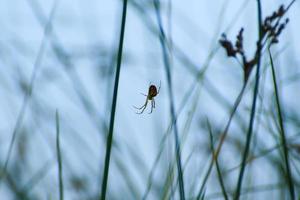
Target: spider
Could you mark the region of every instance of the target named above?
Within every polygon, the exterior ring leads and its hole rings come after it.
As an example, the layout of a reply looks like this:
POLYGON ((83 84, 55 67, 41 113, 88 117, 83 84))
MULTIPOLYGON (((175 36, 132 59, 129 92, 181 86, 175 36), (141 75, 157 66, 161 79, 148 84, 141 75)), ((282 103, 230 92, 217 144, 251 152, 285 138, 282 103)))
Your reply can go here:
POLYGON ((160 90, 161 85, 161 81, 157 91, 157 87, 155 85, 151 85, 151 82, 148 90, 148 95, 141 93, 143 95, 147 97, 145 102, 143 106, 139 107, 134 106, 134 108, 139 109, 137 110, 142 110, 140 111, 135 113, 139 114, 142 114, 146 108, 148 103, 148 100, 152 101, 151 102, 151 110, 149 114, 151 114, 152 113, 154 108, 155 108, 155 101, 154 97, 158 95, 160 90))

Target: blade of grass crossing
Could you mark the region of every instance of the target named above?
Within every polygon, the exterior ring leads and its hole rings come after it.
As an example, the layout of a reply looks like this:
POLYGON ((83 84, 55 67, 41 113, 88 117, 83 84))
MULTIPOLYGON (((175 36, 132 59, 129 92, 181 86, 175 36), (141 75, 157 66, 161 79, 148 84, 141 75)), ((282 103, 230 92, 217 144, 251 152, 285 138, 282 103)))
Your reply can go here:
POLYGON ((242 88, 238 96, 235 101, 234 105, 230 114, 229 119, 223 132, 220 138, 220 140, 216 149, 214 153, 214 156, 213 154, 207 170, 205 174, 204 178, 201 184, 201 186, 196 199, 199 200, 200 200, 202 194, 205 188, 206 183, 209 177, 212 170, 214 161, 218 158, 219 154, 221 151, 221 149, 226 137, 230 126, 233 118, 241 101, 246 87, 246 83, 245 83, 242 88))
POLYGON ((181 154, 179 138, 178 130, 177 125, 177 121, 175 112, 174 97, 172 87, 171 73, 169 57, 167 50, 166 41, 166 37, 165 33, 163 29, 162 21, 160 13, 160 4, 159 0, 153 0, 155 10, 156 14, 156 18, 158 23, 159 29, 159 36, 161 47, 162 47, 163 59, 164 64, 167 78, 170 103, 170 108, 173 125, 175 144, 176 157, 179 183, 179 189, 180 199, 183 200, 185 199, 184 188, 184 183, 182 169, 181 158, 181 154))
POLYGON ((62 176, 62 161, 60 145, 60 129, 59 118, 59 114, 57 110, 56 112, 56 147, 57 155, 58 169, 59 187, 59 199, 62 200, 64 199, 63 179, 62 176))
POLYGON ((43 56, 46 50, 48 38, 49 35, 52 30, 52 22, 56 12, 59 2, 59 0, 56 0, 53 4, 48 20, 44 28, 43 38, 39 47, 38 53, 35 60, 32 73, 30 79, 30 81, 28 85, 28 89, 25 92, 20 110, 18 114, 16 122, 13 131, 9 146, 7 155, 6 156, 4 165, 1 170, 0 173, 0 188, 2 184, 2 180, 6 177, 6 172, 10 159, 15 141, 18 133, 22 124, 24 116, 25 116, 26 109, 29 103, 30 98, 33 92, 35 80, 36 80, 37 72, 41 65, 42 59, 43 61, 43 56))
POLYGON ((118 90, 119 79, 121 66, 122 57, 123 45, 125 31, 125 27, 127 8, 127 0, 124 0, 123 3, 122 17, 121 28, 119 44, 117 62, 117 66, 116 70, 115 81, 113 97, 110 122, 109 130, 107 138, 106 149, 105 161, 102 185, 101 196, 98 198, 104 200, 106 199, 106 194, 108 177, 110 161, 111 150, 113 139, 113 132, 115 116, 116 107, 118 90))
MULTIPOLYGON (((227 200, 228 200, 228 198, 225 187, 221 172, 218 160, 218 158, 213 159, 215 160, 216 167, 217 171, 218 177, 222 191, 224 199, 227 200)), ((214 147, 213 136, 211 127, 210 123, 207 118, 207 124, 210 136, 210 141, 212 153, 214 156, 215 152, 214 147)))
POLYGON ((294 186, 293 182, 292 175, 290 168, 288 156, 288 150, 286 142, 286 136, 283 122, 282 113, 282 108, 281 108, 279 96, 275 70, 274 67, 273 59, 269 48, 268 50, 271 66, 272 72, 273 82, 275 93, 277 110, 278 114, 279 123, 280 127, 280 131, 283 148, 284 154, 284 158, 287 175, 287 179, 290 193, 291 199, 295 199, 294 188, 294 186))

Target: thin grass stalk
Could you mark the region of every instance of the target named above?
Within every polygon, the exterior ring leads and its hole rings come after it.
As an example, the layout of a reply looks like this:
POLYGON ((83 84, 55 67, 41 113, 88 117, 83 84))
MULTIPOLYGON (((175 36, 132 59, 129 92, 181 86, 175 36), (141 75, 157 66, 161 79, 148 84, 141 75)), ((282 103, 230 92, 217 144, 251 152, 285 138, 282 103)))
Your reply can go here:
POLYGON ((247 82, 245 82, 235 102, 231 113, 228 121, 222 135, 221 136, 220 141, 217 147, 216 151, 214 155, 214 159, 217 159, 220 152, 223 144, 228 133, 229 128, 231 124, 233 117, 234 116, 241 101, 247 84, 247 82))
POLYGON ((171 185, 173 182, 175 178, 175 165, 173 160, 171 160, 171 164, 169 166, 166 178, 164 182, 163 183, 163 191, 161 199, 162 200, 174 199, 175 191, 177 184, 178 181, 176 181, 176 184, 172 185, 171 185))
MULTIPOLYGON (((174 120, 171 120, 170 124, 160 143, 160 150, 155 160, 150 172, 148 180, 147 187, 142 199, 145 200, 147 197, 150 191, 152 185, 152 181, 153 174, 157 165, 163 150, 163 148, 165 145, 165 141, 171 130, 172 125, 176 119, 177 120, 184 108, 187 104, 192 95, 190 94, 194 93, 194 89, 195 90, 197 85, 201 85, 202 82, 203 84, 205 73, 210 65, 210 63, 212 59, 216 53, 218 49, 218 47, 212 50, 208 56, 203 67, 203 69, 197 71, 196 79, 195 80, 191 85, 185 94, 180 104, 179 103, 179 108, 176 114, 176 116, 174 120)), ((186 65, 190 65, 189 64, 196 66, 188 61, 183 63, 186 65)))
POLYGON ((56 113, 56 147, 57 157, 58 169, 59 187, 59 199, 62 200, 64 199, 63 179, 62 170, 62 160, 60 144, 60 131, 59 114, 57 110, 56 113))
MULTIPOLYGON (((181 140, 181 146, 183 146, 185 141, 185 137, 187 136, 187 133, 196 110, 197 105, 200 95, 201 85, 203 84, 204 80, 205 73, 209 67, 212 59, 216 53, 218 49, 218 47, 215 47, 214 49, 213 47, 207 58, 204 64, 202 69, 197 72, 196 79, 191 85, 189 89, 186 93, 186 96, 191 97, 192 92, 198 85, 198 87, 195 93, 198 94, 195 99, 191 110, 193 110, 192 111, 189 116, 184 127, 183 133, 184 132, 183 136, 181 140)), ((182 102, 185 103, 181 106, 180 107, 180 112, 186 104, 187 100, 182 102)), ((241 96, 242 94, 238 95, 241 96)), ((217 35, 217 34, 218 33, 214 34, 217 35)))
POLYGON ((106 198, 107 185, 110 162, 111 150, 113 139, 113 131, 114 125, 115 115, 117 100, 118 88, 120 72, 122 59, 123 44, 125 31, 126 16, 127 10, 127 0, 124 0, 123 3, 122 17, 121 28, 119 44, 116 73, 114 89, 112 106, 111 110, 111 114, 109 130, 107 138, 106 151, 105 159, 105 163, 103 175, 103 179, 102 186, 101 195, 99 199, 105 200, 106 198))
MULTIPOLYGON (((126 165, 127 160, 116 159, 116 164, 118 168, 118 170, 122 173, 122 177, 125 182, 127 187, 129 191, 132 196, 132 200, 133 199, 141 199, 141 196, 139 192, 138 187, 136 187, 136 183, 135 180, 131 177, 133 177, 128 168, 127 167, 127 163, 126 165)), ((131 199, 131 198, 127 197, 129 199, 131 199)))
POLYGON ((166 36, 163 29, 161 15, 160 16, 159 0, 153 0, 154 5, 156 13, 156 16, 159 28, 159 38, 163 53, 163 58, 167 79, 168 85, 168 89, 170 101, 170 108, 172 120, 173 121, 175 145, 178 174, 179 184, 179 189, 180 199, 183 200, 185 199, 184 184, 182 169, 181 158, 181 154, 179 138, 178 130, 177 125, 177 121, 175 112, 174 97, 172 87, 172 82, 170 68, 169 58, 167 50, 167 47, 165 43, 166 41, 166 36))
MULTIPOLYGON (((223 198, 226 200, 228 200, 228 196, 226 192, 226 190, 222 176, 222 175, 219 164, 218 159, 215 159, 215 162, 218 176, 218 180, 219 180, 223 195, 223 198)), ((207 118, 207 124, 209 132, 210 137, 210 141, 211 149, 213 156, 215 153, 214 146, 213 135, 210 123, 209 122, 207 118)))
MULTIPOLYGON (((6 178, 6 183, 7 183, 6 185, 8 186, 7 189, 11 190, 12 194, 11 192, 12 195, 11 198, 16 199, 26 200, 30 200, 33 198, 29 198, 29 196, 25 193, 23 193, 23 191, 19 189, 19 182, 14 180, 15 178, 15 173, 11 174, 8 172, 7 171, 6 178), (15 198, 12 197, 13 195, 15 198)), ((1 200, 2 198, 4 196, 1 196, 1 200)))
MULTIPOLYGON (((152 186, 152 181, 154 172, 158 164, 158 162, 161 156, 165 146, 167 138, 169 135, 170 134, 172 125, 174 121, 175 120, 171 121, 166 132, 164 134, 159 146, 160 146, 159 151, 151 168, 150 174, 149 174, 147 186, 142 199, 145 200, 147 199, 149 193, 152 186)), ((197 85, 197 79, 191 86, 184 96, 181 102, 180 103, 178 111, 177 111, 175 119, 179 119, 178 118, 183 110, 189 99, 192 95, 190 94, 193 94, 195 89, 194 85, 197 85)), ((203 75, 204 75, 204 71, 200 71, 199 74, 203 75)), ((169 167, 169 171, 171 170, 169 167)), ((207 68, 205 67, 204 67, 205 69, 207 68)), ((173 166, 173 164, 170 165, 173 166)), ((200 79, 200 75, 199 76, 200 79)))
POLYGON ((242 183, 244 173, 248 155, 250 147, 251 140, 253 127, 255 114, 256 108, 256 103, 258 94, 259 82, 260 71, 261 57, 261 52, 262 46, 261 42, 262 34, 262 16, 261 1, 257 0, 258 18, 258 41, 257 45, 258 51, 258 55, 256 73, 254 90, 253 99, 250 118, 248 131, 247 134, 246 143, 242 159, 242 164, 238 179, 237 187, 234 199, 237 200, 239 199, 242 183))
MULTIPOLYGON (((266 192, 274 190, 279 190, 285 187, 286 185, 286 183, 282 182, 283 183, 279 182, 281 183, 268 184, 258 185, 250 187, 243 188, 241 192, 241 195, 251 194, 263 192, 266 192)), ((215 199, 219 199, 223 196, 222 192, 213 192, 215 193, 208 194, 205 199, 208 200, 215 199)), ((227 192, 231 195, 233 195, 234 191, 229 191, 227 192)))
MULTIPOLYGON (((168 40, 167 44, 168 44, 169 53, 170 57, 169 57, 171 67, 172 66, 174 62, 173 47, 173 41, 172 32, 173 34, 172 25, 172 14, 173 9, 172 0, 168 0, 167 11, 167 31, 168 37, 167 35, 168 40)), ((167 143, 167 155, 168 169, 171 173, 172 170, 172 175, 170 180, 171 184, 174 180, 174 175, 173 164, 172 159, 173 161, 173 142, 172 138, 168 138, 167 143)), ((171 187, 171 197, 168 199, 174 199, 174 194, 176 189, 176 185, 175 187, 171 187)), ((177 119, 177 116, 176 117, 177 119)), ((184 172, 184 169, 183 170, 184 172)))
MULTIPOLYGON (((261 158, 273 152, 274 151, 280 149, 278 148, 282 148, 283 144, 282 143, 278 143, 280 144, 277 144, 270 148, 264 149, 257 154, 252 156, 247 159, 247 163, 249 163, 259 158, 261 158)), ((229 169, 225 172, 227 174, 233 172, 235 170, 236 170, 241 167, 242 163, 241 163, 237 165, 236 166, 229 169)), ((300 136, 300 134, 296 134, 294 135, 290 138, 287 139, 291 141, 300 136)))
MULTIPOLYGON (((191 110, 184 125, 182 132, 183 133, 180 139, 181 144, 180 145, 181 148, 183 148, 186 142, 191 124, 197 109, 198 104, 200 96, 201 87, 199 86, 197 86, 197 90, 195 92, 195 97, 192 103, 192 105, 190 109, 191 110)), ((173 172, 175 168, 176 162, 173 160, 172 159, 166 180, 164 183, 164 191, 162 200, 163 199, 172 199, 174 195, 174 189, 172 188, 176 188, 178 184, 178 179, 176 179, 176 182, 173 187, 172 184, 173 176, 173 172), (168 189, 171 188, 171 197, 168 197, 168 189)), ((183 173, 185 170, 185 165, 183 165, 183 173)), ((192 93, 188 93, 190 94, 191 97, 192 95, 192 93)), ((188 158, 187 161, 189 160, 188 158)))
MULTIPOLYGON (((168 137, 171 132, 172 125, 174 122, 174 120, 171 120, 166 132, 164 134, 161 140, 159 147, 159 151, 153 163, 153 165, 151 168, 151 170, 148 177, 148 181, 147 186, 142 199, 145 200, 147 199, 149 193, 152 186, 152 181, 154 173, 155 170, 158 164, 158 162, 161 156, 163 151, 168 137)), ((192 95, 190 95, 194 92, 192 91, 196 88, 192 87, 191 87, 189 91, 189 92, 186 93, 182 101, 181 102, 175 119, 177 119, 183 110, 189 99, 192 95)))
MULTIPOLYGON (((52 50, 53 50, 54 54, 57 59, 62 65, 71 83, 74 90, 86 112, 88 112, 88 115, 92 123, 94 123, 99 131, 99 133, 103 132, 108 133, 108 127, 105 122, 104 117, 98 115, 95 111, 96 110, 91 101, 90 95, 88 93, 86 88, 79 77, 80 77, 73 64, 70 56, 66 49, 63 45, 55 31, 56 30, 51 30, 49 38, 49 42, 52 50)), ((46 17, 41 11, 41 6, 35 1, 27 0, 28 4, 32 10, 36 18, 41 26, 45 26, 44 25, 46 21, 46 17)), ((106 138, 106 134, 99 134, 104 138, 106 138)), ((117 146, 116 142, 114 145, 117 146)))
POLYGON ((220 141, 215 152, 212 156, 208 169, 205 175, 204 179, 202 183, 199 191, 197 197, 198 200, 201 198, 203 192, 207 181, 209 177, 212 170, 213 164, 215 160, 217 160, 223 144, 227 135, 231 122, 236 111, 242 99, 247 83, 248 82, 245 82, 235 102, 232 110, 228 121, 222 135, 221 136, 220 141))
POLYGON ((279 122, 280 128, 281 140, 283 148, 285 165, 286 169, 287 176, 287 180, 289 187, 290 195, 291 199, 295 199, 294 184, 293 185, 292 173, 290 169, 289 161, 289 157, 286 139, 285 129, 284 127, 282 115, 282 108, 281 108, 279 96, 275 70, 274 67, 273 59, 269 48, 268 47, 269 56, 271 65, 273 81, 274 88, 275 92, 276 102, 277 109, 279 122))
MULTIPOLYGON (((192 158, 192 157, 195 153, 197 149, 197 148, 194 147, 190 153, 189 154, 186 160, 184 161, 183 166, 183 172, 185 171, 189 163, 192 158)), ((164 198, 161 198, 165 200, 166 199, 174 199, 174 194, 172 193, 175 193, 174 189, 173 189, 170 191, 171 193, 169 198, 166 193, 165 196, 164 194, 164 198)), ((175 188, 178 186, 178 179, 176 179, 176 182, 172 188, 175 188)), ((172 170, 173 170, 175 166, 173 163, 172 166, 172 170)), ((165 192, 167 193, 169 192, 165 192)))
POLYGON ((51 160, 46 161, 46 163, 32 176, 22 188, 22 193, 26 194, 25 195, 29 194, 32 190, 46 175, 54 165, 56 163, 54 159, 49 159, 51 160))
POLYGON ((171 127, 169 126, 166 133, 164 134, 162 139, 161 140, 159 147, 159 151, 157 155, 156 156, 150 171, 148 178, 146 189, 143 195, 142 200, 146 200, 148 196, 153 183, 153 178, 155 170, 158 164, 158 162, 163 152, 166 141, 168 136, 169 136, 171 127))
POLYGON ((52 21, 55 14, 55 12, 58 6, 58 0, 56 0, 53 5, 47 23, 44 28, 44 32, 41 44, 40 45, 37 56, 34 63, 33 70, 28 87, 28 89, 26 89, 22 103, 21 108, 18 114, 16 123, 14 127, 12 137, 9 145, 9 149, 6 157, 4 165, 0 173, 0 186, 1 184, 3 179, 5 178, 8 165, 11 155, 14 143, 18 132, 22 123, 28 103, 33 91, 34 85, 36 79, 38 68, 40 67, 44 53, 46 49, 46 47, 48 36, 52 29, 52 21))

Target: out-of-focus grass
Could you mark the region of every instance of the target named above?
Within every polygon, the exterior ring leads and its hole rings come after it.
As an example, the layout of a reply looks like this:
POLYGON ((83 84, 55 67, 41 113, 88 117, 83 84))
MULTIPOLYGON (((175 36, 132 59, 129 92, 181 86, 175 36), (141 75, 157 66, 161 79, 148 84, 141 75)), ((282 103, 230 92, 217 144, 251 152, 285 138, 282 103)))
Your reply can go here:
POLYGON ((42 41, 40 45, 36 59, 34 63, 34 67, 30 78, 29 87, 26 89, 21 108, 18 115, 13 131, 11 140, 9 145, 9 149, 7 154, 3 168, 1 169, 0 176, 0 187, 2 182, 2 181, 5 176, 8 165, 10 159, 14 144, 17 134, 20 130, 19 130, 24 117, 27 106, 30 99, 30 97, 33 91, 34 85, 36 78, 37 71, 41 65, 43 56, 45 51, 48 39, 48 37, 51 31, 52 21, 59 2, 60 1, 56 0, 53 5, 50 14, 46 24, 44 28, 44 33, 42 41))
POLYGON ((57 155, 58 171, 59 189, 59 199, 62 200, 64 199, 64 191, 63 180, 62 163, 62 158, 60 144, 60 127, 59 114, 57 110, 55 115, 56 127, 56 147, 57 155))
MULTIPOLYGON (((228 200, 228 196, 226 190, 222 176, 221 170, 220 167, 218 160, 219 159, 215 159, 215 163, 217 171, 218 177, 222 190, 223 196, 225 200, 228 200)), ((210 142, 212 153, 212 155, 215 155, 214 144, 213 134, 212 131, 211 126, 209 121, 207 119, 207 124, 210 137, 210 142)))
MULTIPOLYGON (((178 24, 164 21, 166 16, 175 20, 177 2, 169 0, 167 16, 164 12, 166 4, 162 1, 160 13, 162 18, 161 27, 175 26, 169 29, 163 44, 170 54, 171 78, 174 82, 168 87, 163 87, 164 91, 177 90, 176 75, 178 69, 184 69, 184 76, 190 83, 185 91, 176 92, 170 99, 180 103, 176 104, 177 110, 168 123, 163 127, 168 130, 162 131, 158 128, 154 131, 156 135, 160 134, 158 149, 150 149, 145 156, 133 145, 126 146, 121 139, 111 137, 110 145, 117 147, 110 168, 110 175, 106 173, 111 188, 107 194, 107 198, 117 199, 121 198, 134 199, 175 199, 180 184, 184 185, 185 193, 180 195, 188 199, 200 199, 230 198, 235 195, 234 184, 237 179, 237 171, 243 166, 248 167, 245 171, 245 177, 241 186, 239 198, 259 198, 261 194, 271 195, 276 193, 278 199, 286 198, 287 188, 292 189, 282 179, 289 183, 290 177, 289 173, 293 174, 295 196, 299 194, 299 163, 297 151, 297 134, 293 133, 299 125, 296 110, 293 114, 279 96, 283 91, 281 87, 277 88, 275 92, 277 112, 271 108, 272 98, 268 98, 277 84, 286 86, 288 82, 273 79, 274 83, 270 93, 268 73, 273 62, 267 61, 260 74, 263 80, 258 88, 257 95, 257 110, 253 118, 253 135, 246 160, 239 163, 240 153, 244 147, 245 133, 251 110, 249 106, 249 94, 255 86, 257 79, 250 78, 247 87, 243 93, 243 100, 238 107, 233 103, 235 97, 229 96, 235 88, 224 86, 220 87, 218 82, 210 71, 216 66, 221 64, 228 68, 228 74, 237 66, 227 66, 235 63, 218 62, 220 47, 217 42, 221 31, 229 31, 240 18, 249 1, 244 1, 227 27, 223 28, 224 13, 232 11, 230 7, 225 10, 228 2, 223 1, 216 31, 213 35, 210 48, 206 52, 207 58, 203 61, 192 57, 188 49, 184 49, 177 42, 177 32, 172 32, 178 24), (181 159, 183 180, 175 173, 176 165, 176 154, 170 149, 169 159, 163 159, 169 146, 166 141, 170 138, 171 128, 175 120, 177 120, 181 159), (222 127, 227 124, 231 124, 228 135, 220 153, 220 158, 213 160, 217 170, 212 169, 204 182, 203 178, 207 171, 206 167, 216 151, 213 145, 219 142, 220 135, 224 132, 222 127), (202 105, 205 95, 210 97, 215 105, 219 105, 220 113, 227 113, 221 123, 215 119, 217 114, 202 105), (260 184, 257 174, 262 173, 259 167, 265 169, 266 165, 272 169, 273 177, 268 184, 260 184), (203 115, 208 115, 210 122, 210 126, 200 126, 206 122, 203 115), (155 158, 149 162, 148 153, 153 154, 152 150, 158 153, 155 158), (213 142, 206 132, 215 138, 213 142), (285 110, 280 115, 279 110, 285 110), (204 188, 199 192, 202 184, 204 188), (234 117, 229 115, 234 112, 234 117)), ((90 129, 83 135, 74 123, 63 112, 60 120, 64 125, 64 136, 70 135, 63 149, 73 151, 75 155, 81 159, 79 164, 67 156, 63 156, 64 168, 64 184, 68 190, 65 194, 65 199, 99 199, 99 187, 97 182, 97 189, 92 188, 95 180, 102 180, 103 160, 101 156, 101 163, 95 161, 101 150, 110 147, 105 144, 105 139, 109 134, 108 118, 106 112, 100 113, 98 107, 93 100, 93 95, 78 72, 77 65, 80 55, 74 54, 64 45, 64 41, 60 37, 60 32, 55 29, 50 33, 51 53, 48 58, 53 57, 63 69, 75 93, 72 97, 80 100, 77 109, 83 111, 87 117, 87 121, 92 123, 104 145, 94 146, 90 145, 86 139, 92 136, 86 134, 90 129), (79 165, 88 176, 81 175, 74 171, 79 165)), ((30 167, 13 158, 8 168, 4 182, 16 199, 41 199, 40 192, 43 188, 47 188, 43 193, 50 194, 60 189, 55 184, 55 188, 48 184, 55 162, 53 158, 47 159, 38 170, 28 170, 28 174, 24 175, 30 167)), ((139 17, 149 34, 157 39, 161 33, 153 15, 157 12, 150 3, 132 0, 128 2, 130 10, 139 17)), ((46 101, 33 97, 30 104, 32 113, 27 117, 36 122, 36 126, 43 120, 52 120, 52 114, 49 118, 49 109, 46 101)), ((37 1, 28 1, 39 24, 44 27, 47 21, 41 7, 37 1)), ((113 92, 120 95, 120 91, 113 90, 112 84, 108 84, 106 96, 101 90, 102 97, 107 99, 105 103, 106 110, 113 111, 108 108, 113 104, 108 96, 113 92)), ((109 68, 105 78, 106 82, 113 83, 112 68, 109 68)), ((132 129, 141 129, 141 124, 132 126, 128 124, 125 131, 128 136, 132 129)), ((48 139, 43 127, 36 130, 32 127, 26 130, 30 132, 43 132, 42 137, 48 139)), ((111 61, 107 66, 113 66, 116 61, 116 54, 109 56, 111 61)), ((55 153, 51 142, 47 141, 51 154, 55 153)), ((297 83, 299 76, 293 75, 291 83, 297 83)), ((121 109, 114 112, 123 116, 128 116, 121 109)), ((83 55, 91 61, 98 56, 83 55)), ((141 121, 147 119, 147 115, 141 117, 141 121)), ((155 113, 148 118, 159 116, 155 113)), ((105 81, 99 79, 99 84, 105 81)), ((158 98, 165 97, 163 93, 158 98)), ((159 109, 154 110, 159 113, 159 109)))
POLYGON ((290 170, 289 157, 288 149, 286 141, 286 135, 284 126, 283 121, 282 110, 278 92, 277 80, 276 76, 275 69, 272 56, 269 48, 268 51, 270 59, 271 68, 273 81, 275 94, 276 99, 276 103, 278 115, 278 118, 280 127, 281 141, 283 148, 284 155, 284 159, 287 176, 286 178, 288 183, 291 197, 291 199, 295 199, 294 187, 291 169, 290 170))
POLYGON ((159 29, 159 38, 162 50, 163 58, 164 65, 167 79, 168 87, 168 93, 170 101, 170 110, 172 122, 172 125, 174 132, 175 147, 176 161, 178 173, 179 185, 179 189, 180 199, 183 200, 185 199, 184 181, 182 169, 181 151, 180 144, 178 128, 175 110, 174 96, 173 89, 171 73, 171 69, 169 57, 169 51, 168 51, 166 35, 163 26, 160 11, 160 1, 158 0, 153 0, 153 4, 154 4, 157 21, 159 29))

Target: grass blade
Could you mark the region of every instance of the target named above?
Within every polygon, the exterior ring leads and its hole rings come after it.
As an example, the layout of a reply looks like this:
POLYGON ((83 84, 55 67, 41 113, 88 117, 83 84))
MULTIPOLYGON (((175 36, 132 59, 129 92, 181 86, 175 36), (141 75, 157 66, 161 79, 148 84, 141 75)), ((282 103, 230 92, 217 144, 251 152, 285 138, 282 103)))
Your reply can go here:
POLYGON ((206 172, 203 180, 199 191, 196 199, 200 200, 202 194, 205 188, 206 183, 209 177, 212 170, 214 161, 218 159, 219 154, 221 151, 222 145, 223 145, 225 140, 230 126, 233 118, 241 101, 246 87, 246 83, 245 82, 239 94, 234 103, 234 105, 230 114, 229 119, 223 132, 220 138, 217 148, 212 156, 209 166, 206 172))
POLYGON ((166 40, 166 36, 164 30, 163 31, 162 20, 160 14, 159 3, 160 5, 159 0, 153 0, 154 5, 156 13, 156 16, 159 28, 159 37, 163 55, 163 60, 167 77, 168 87, 170 102, 170 108, 173 125, 174 134, 175 142, 176 160, 178 172, 179 186, 180 199, 183 200, 185 199, 184 188, 184 183, 182 169, 181 158, 181 154, 179 138, 178 130, 177 125, 177 121, 175 112, 174 97, 172 88, 172 84, 170 68, 170 64, 166 43, 165 45, 166 40))
MULTIPOLYGON (((225 187, 221 172, 218 160, 218 158, 213 159, 215 160, 216 167, 217 171, 218 177, 222 191, 224 199, 227 200, 228 200, 228 198, 225 187)), ((212 131, 211 126, 207 118, 207 124, 210 136, 210 142, 211 146, 212 154, 215 155, 214 144, 212 131)))
POLYGON ((59 187, 59 199, 62 200, 64 199, 63 179, 62 176, 62 161, 60 145, 60 132, 59 115, 57 110, 56 113, 56 147, 57 155, 58 169, 59 187))
POLYGON ((273 59, 271 54, 270 49, 268 49, 270 61, 272 72, 273 81, 275 93, 277 110, 278 114, 279 123, 280 127, 281 140, 283 147, 284 154, 284 158, 287 175, 287 179, 289 187, 291 198, 291 199, 295 199, 294 186, 293 182, 292 175, 290 168, 288 156, 288 150, 286 142, 286 136, 283 122, 282 113, 282 109, 280 105, 280 101, 278 92, 278 88, 277 84, 276 75, 274 67, 273 59))
POLYGON ((44 28, 44 31, 42 41, 39 47, 38 53, 34 63, 33 69, 28 86, 28 89, 26 89, 23 99, 20 111, 19 112, 17 118, 16 123, 13 130, 12 137, 10 142, 8 151, 7 156, 6 156, 4 165, 0 173, 0 185, 1 187, 2 180, 5 178, 8 165, 10 159, 17 134, 21 126, 26 110, 28 104, 33 91, 35 80, 36 80, 37 72, 40 66, 46 49, 48 37, 52 30, 52 22, 55 15, 55 11, 57 10, 59 0, 56 0, 53 5, 51 11, 50 15, 46 24, 44 28))
POLYGON ((105 200, 106 198, 106 194, 108 177, 110 161, 111 150, 113 139, 113 132, 115 115, 117 99, 118 89, 119 80, 121 65, 122 58, 123 44, 125 30, 125 26, 127 9, 127 0, 124 0, 123 3, 122 17, 121 28, 118 53, 117 62, 117 67, 116 72, 114 89, 112 106, 111 110, 111 114, 109 130, 107 138, 106 151, 105 159, 105 163, 103 175, 102 187, 100 199, 105 200))
POLYGON ((261 44, 262 32, 262 16, 261 1, 257 0, 258 16, 258 33, 259 39, 257 45, 258 51, 257 60, 257 64, 255 80, 254 92, 253 96, 253 100, 250 117, 249 126, 247 134, 246 143, 242 159, 242 164, 238 179, 237 187, 236 192, 234 198, 235 200, 239 199, 242 183, 245 168, 248 155, 250 147, 251 140, 253 129, 254 120, 256 108, 256 103, 258 94, 259 82, 260 70, 261 58, 262 42, 261 44))

